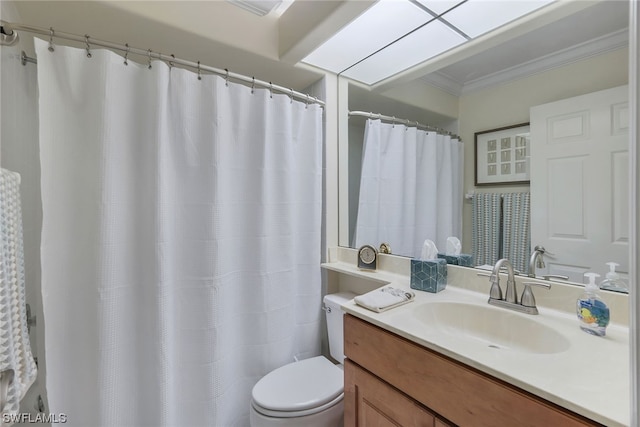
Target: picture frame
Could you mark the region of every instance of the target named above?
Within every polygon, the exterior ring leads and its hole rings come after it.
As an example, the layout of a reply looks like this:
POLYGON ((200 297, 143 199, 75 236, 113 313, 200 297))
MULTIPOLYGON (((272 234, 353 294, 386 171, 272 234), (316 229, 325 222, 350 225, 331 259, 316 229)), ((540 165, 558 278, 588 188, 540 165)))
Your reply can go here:
POLYGON ((513 125, 474 133, 475 147, 475 186, 518 185, 528 185, 530 181, 530 122, 513 125))

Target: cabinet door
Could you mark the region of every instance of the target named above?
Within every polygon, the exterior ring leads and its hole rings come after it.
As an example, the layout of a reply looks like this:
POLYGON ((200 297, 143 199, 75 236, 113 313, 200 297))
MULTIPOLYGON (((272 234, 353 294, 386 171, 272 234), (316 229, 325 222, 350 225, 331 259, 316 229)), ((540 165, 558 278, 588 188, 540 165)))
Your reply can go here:
POLYGON ((434 427, 436 420, 433 414, 401 392, 384 382, 347 359, 344 366, 345 376, 345 427, 389 427, 393 426, 414 427, 434 427))

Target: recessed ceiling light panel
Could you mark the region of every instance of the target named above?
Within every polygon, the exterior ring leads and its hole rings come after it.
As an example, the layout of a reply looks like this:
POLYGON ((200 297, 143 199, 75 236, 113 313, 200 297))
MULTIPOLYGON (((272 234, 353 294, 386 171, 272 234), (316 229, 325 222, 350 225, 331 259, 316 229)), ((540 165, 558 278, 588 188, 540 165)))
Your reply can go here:
POLYGON ((414 29, 435 17, 408 1, 386 0, 381 0, 370 8, 305 58, 303 62, 334 72, 339 73, 414 29))
POLYGON ((441 22, 433 21, 388 47, 354 66, 342 74, 346 76, 371 85, 431 58, 467 41, 465 38, 441 22))
POLYGON ((511 0, 507 1, 503 0, 469 0, 442 16, 442 17, 470 37, 475 38, 525 15, 554 1, 552 0, 511 0))
POLYGON ((464 2, 464 0, 414 0, 426 7, 430 10, 434 12, 438 15, 442 14, 457 5, 464 2))
POLYGON ((315 66, 372 85, 437 56, 472 39, 502 26, 555 1, 547 0, 380 0, 309 55, 302 61, 315 66))

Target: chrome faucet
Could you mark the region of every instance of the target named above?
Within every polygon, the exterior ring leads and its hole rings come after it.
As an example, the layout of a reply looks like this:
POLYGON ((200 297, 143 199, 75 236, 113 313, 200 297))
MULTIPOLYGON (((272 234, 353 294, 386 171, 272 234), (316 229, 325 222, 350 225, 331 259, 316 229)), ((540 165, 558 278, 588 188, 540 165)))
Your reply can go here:
POLYGON ((517 304, 517 298, 515 286, 515 275, 513 267, 509 260, 504 258, 497 261, 493 269, 492 274, 490 278, 492 285, 492 290, 496 287, 500 290, 499 277, 500 270, 504 267, 506 268, 508 276, 505 296, 504 300, 507 302, 517 304))
MULTIPOLYGON (((552 256, 555 255, 546 250, 543 246, 537 245, 534 249, 531 255, 529 263, 528 273, 528 277, 535 278, 536 276, 535 271, 536 267, 539 268, 544 268, 545 266, 544 260, 543 256, 545 253, 552 256)), ((546 280, 555 279, 563 280, 567 280, 570 278, 565 275, 551 274, 541 276, 546 280)))
POLYGON ((534 249, 531 255, 529 263, 528 277, 536 277, 535 272, 536 267, 539 268, 544 268, 545 266, 543 256, 546 251, 543 246, 537 245, 534 249))
POLYGON ((490 304, 528 314, 538 314, 535 299, 530 286, 540 286, 549 289, 551 285, 546 283, 528 282, 523 283, 524 287, 519 303, 518 300, 515 281, 515 273, 512 264, 504 258, 497 261, 490 276, 491 288, 488 303, 490 304), (499 274, 503 268, 506 269, 508 275, 506 289, 504 298, 501 290, 499 274))

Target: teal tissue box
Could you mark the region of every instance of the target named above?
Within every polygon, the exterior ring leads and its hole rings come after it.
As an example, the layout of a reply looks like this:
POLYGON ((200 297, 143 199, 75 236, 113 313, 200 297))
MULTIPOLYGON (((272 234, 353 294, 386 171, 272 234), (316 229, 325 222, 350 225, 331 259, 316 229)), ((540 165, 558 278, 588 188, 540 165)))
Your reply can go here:
POLYGON ((447 281, 447 262, 443 259, 439 259, 424 261, 412 259, 411 262, 411 266, 410 287, 413 289, 435 293, 445 289, 447 281))
POLYGON ((445 260, 447 264, 458 265, 460 266, 473 267, 473 256, 469 254, 450 255, 438 253, 438 258, 445 260))

